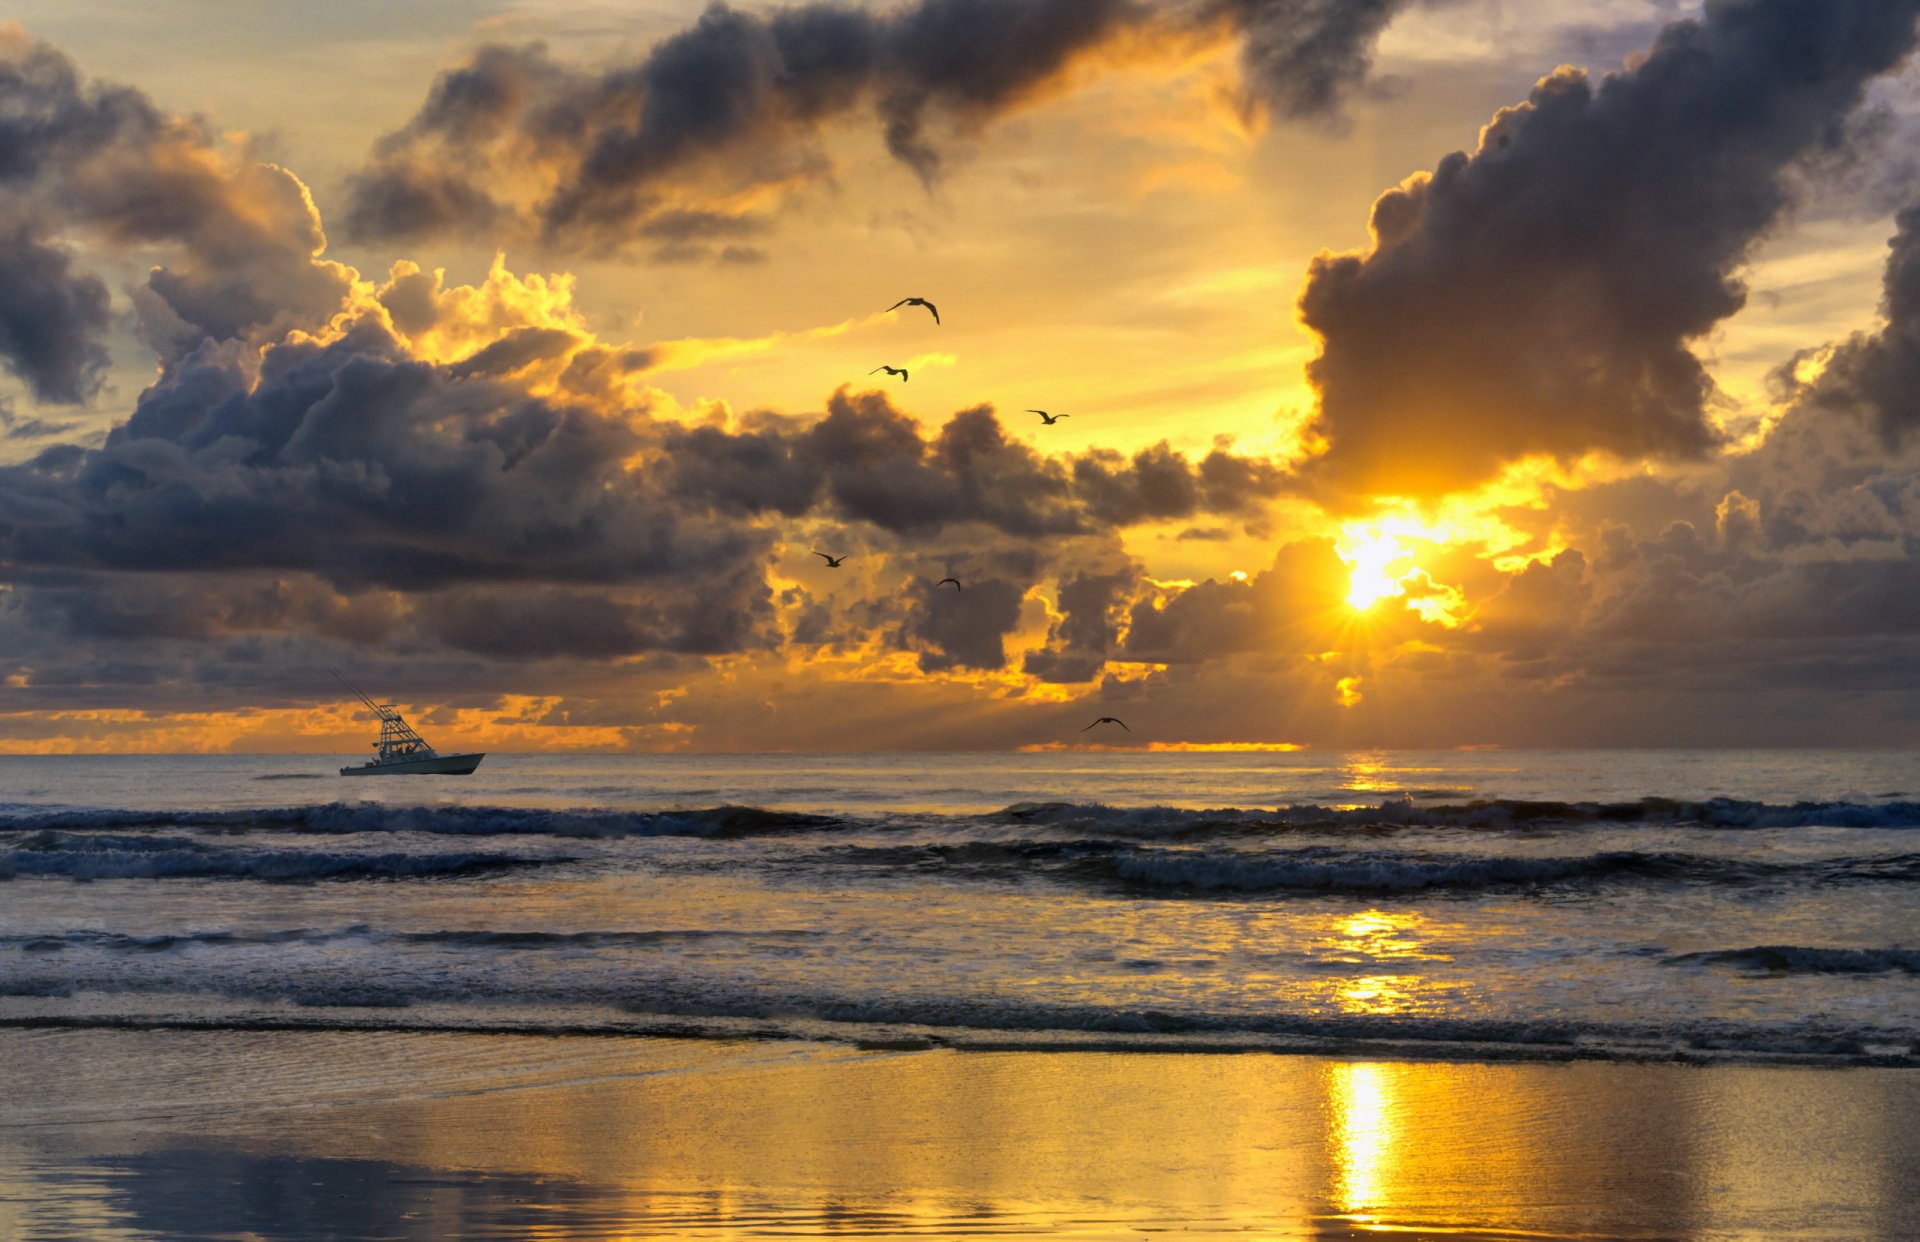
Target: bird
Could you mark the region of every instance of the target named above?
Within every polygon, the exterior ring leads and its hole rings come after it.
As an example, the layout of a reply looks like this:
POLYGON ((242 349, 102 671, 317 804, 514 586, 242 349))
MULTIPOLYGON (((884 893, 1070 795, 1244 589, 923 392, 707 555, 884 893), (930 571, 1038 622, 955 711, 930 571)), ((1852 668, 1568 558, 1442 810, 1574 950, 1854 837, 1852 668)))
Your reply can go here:
POLYGON ((1069 417, 1069 414, 1054 415, 1042 410, 1030 409, 1025 412, 1031 412, 1040 416, 1043 420, 1044 424, 1050 426, 1055 424, 1059 419, 1069 417))
POLYGON ((1118 725, 1127 731, 1131 732, 1130 728, 1122 721, 1117 718, 1109 716, 1103 716, 1081 730, 1081 732, 1086 732, 1099 725, 1109 723, 1118 725))
POLYGON ((957 591, 964 589, 960 581, 955 578, 949 577, 941 579, 936 585, 936 587, 950 583, 955 586, 957 591))
POLYGON ((846 555, 836 558, 815 549, 812 554, 820 556, 825 560, 828 568, 839 568, 847 558, 846 555))
POLYGON ((885 371, 889 376, 898 375, 904 383, 910 380, 908 369, 884 365, 869 372, 870 375, 885 371))
POLYGON ((903 306, 916 306, 925 307, 932 315, 937 325, 941 322, 939 313, 934 304, 923 298, 917 297, 910 297, 902 299, 889 309, 889 313, 903 306))

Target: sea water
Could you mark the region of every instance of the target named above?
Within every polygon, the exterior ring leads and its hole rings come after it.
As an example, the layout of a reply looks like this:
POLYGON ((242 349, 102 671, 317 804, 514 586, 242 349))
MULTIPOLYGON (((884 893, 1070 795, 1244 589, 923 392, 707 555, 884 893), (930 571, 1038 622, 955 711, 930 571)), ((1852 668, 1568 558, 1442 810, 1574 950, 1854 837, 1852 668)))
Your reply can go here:
POLYGON ((868 1047, 1265 1049, 1469 1059, 1593 1058, 1911 1065, 1920 1057, 1920 942, 1912 904, 1920 872, 1920 755, 1891 752, 1321 752, 1151 753, 1063 751, 1043 754, 489 757, 472 777, 339 778, 327 756, 0 757, 0 1024, 588 1032, 836 1040, 868 1047))

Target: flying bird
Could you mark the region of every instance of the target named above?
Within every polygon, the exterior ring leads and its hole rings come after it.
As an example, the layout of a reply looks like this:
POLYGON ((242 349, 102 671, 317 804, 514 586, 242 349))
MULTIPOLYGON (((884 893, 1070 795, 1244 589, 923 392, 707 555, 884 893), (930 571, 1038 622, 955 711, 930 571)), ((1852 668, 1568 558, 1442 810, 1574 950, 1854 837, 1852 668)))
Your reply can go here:
POLYGON ((869 372, 870 375, 885 371, 889 376, 898 375, 904 383, 909 381, 910 377, 907 369, 883 365, 869 372))
POLYGON ((1103 716, 1081 730, 1083 733, 1099 725, 1109 723, 1118 725, 1127 731, 1131 732, 1130 728, 1122 721, 1117 718, 1109 716, 1103 716))
POLYGON ((1059 419, 1069 417, 1069 414, 1054 415, 1042 410, 1030 409, 1025 412, 1031 412, 1040 416, 1043 420, 1044 425, 1050 426, 1055 424, 1059 419))
POLYGON ((812 554, 820 556, 826 561, 828 568, 839 568, 846 559, 848 559, 847 555, 836 558, 815 549, 812 554))
POLYGON ((902 299, 889 309, 889 313, 903 306, 917 306, 927 308, 932 315, 937 325, 941 322, 939 313, 935 305, 923 298, 917 297, 910 297, 902 299))
POLYGON ((936 584, 936 587, 950 583, 955 586, 957 591, 964 589, 961 583, 957 578, 948 577, 941 580, 936 584))

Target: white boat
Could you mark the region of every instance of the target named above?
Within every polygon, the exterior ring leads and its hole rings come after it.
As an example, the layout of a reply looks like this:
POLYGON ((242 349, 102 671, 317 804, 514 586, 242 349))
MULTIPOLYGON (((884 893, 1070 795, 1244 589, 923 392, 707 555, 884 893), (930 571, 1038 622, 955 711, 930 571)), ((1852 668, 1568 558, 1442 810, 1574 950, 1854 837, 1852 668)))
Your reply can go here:
POLYGON ((380 739, 372 744, 376 756, 367 764, 339 768, 340 776, 422 774, 463 775, 473 773, 485 756, 484 752, 442 756, 407 724, 393 705, 379 705, 335 669, 334 674, 382 721, 380 739))

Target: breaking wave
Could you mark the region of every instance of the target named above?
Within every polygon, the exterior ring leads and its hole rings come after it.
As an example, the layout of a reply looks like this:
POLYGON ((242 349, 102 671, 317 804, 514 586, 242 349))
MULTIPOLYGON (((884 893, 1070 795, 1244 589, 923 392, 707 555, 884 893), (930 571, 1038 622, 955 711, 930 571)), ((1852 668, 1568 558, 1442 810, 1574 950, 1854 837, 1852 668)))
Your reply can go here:
POLYGON ((1766 862, 1667 852, 1621 850, 1571 856, 1471 855, 1309 846, 1291 849, 1207 849, 1145 845, 1126 840, 1086 839, 1067 841, 1009 841, 843 848, 818 856, 820 862, 992 877, 1036 873, 1096 884, 1122 885, 1139 892, 1254 894, 1293 891, 1385 895, 1432 890, 1521 889, 1559 885, 1663 881, 1709 885, 1745 885, 1785 882, 1855 883, 1920 881, 1920 853, 1830 859, 1807 863, 1766 862))
POLYGON ((1420 805, 1410 798, 1398 798, 1373 806, 1339 807, 1310 804, 1263 809, 1224 808, 1114 807, 1097 803, 1035 802, 1013 804, 999 813, 1004 819, 1134 836, 1154 836, 1232 832, 1422 828, 1456 828, 1498 830, 1639 824, 1728 829, 1770 829, 1807 827, 1920 828, 1920 802, 1803 802, 1781 805, 1727 798, 1696 800, 1649 797, 1633 801, 1604 803, 1499 799, 1448 805, 1420 805))
POLYGON ((1771 975, 1814 974, 1884 974, 1896 972, 1920 975, 1920 949, 1895 948, 1860 949, 1809 947, 1786 945, 1768 945, 1739 949, 1682 954, 1664 959, 1670 965, 1696 964, 1725 967, 1771 975))
POLYGON ((78 880, 134 878, 239 878, 282 882, 367 879, 416 879, 465 876, 570 860, 562 858, 467 852, 424 855, 399 853, 358 853, 284 849, 238 849, 185 837, 68 832, 42 829, 0 851, 0 881, 26 877, 65 877, 78 880))
MULTIPOLYGON (((1911 1032, 1871 1024, 1812 1018, 1749 1023, 1706 1018, 1654 1023, 1314 1013, 1230 1014, 1199 1008, 1128 1009, 1015 1000, 924 996, 869 999, 833 996, 727 994, 703 985, 627 998, 595 989, 590 996, 557 986, 509 993, 483 986, 439 984, 338 971, 286 979, 206 980, 191 989, 200 999, 189 1011, 49 1013, 0 1017, 0 1026, 145 1028, 389 1030, 821 1040, 899 1049, 941 1047, 970 1050, 1191 1052, 1260 1050, 1483 1060, 1920 1065, 1911 1032), (566 1017, 546 1009, 554 1002, 565 1006, 566 1017)), ((89 993, 179 995, 164 981, 104 975, 88 979, 0 978, 0 996, 67 1000, 89 993)))
POLYGON ((669 811, 569 810, 449 805, 415 806, 333 802, 316 805, 235 810, 9 809, 0 812, 0 832, 68 831, 87 832, 182 828, 241 831, 277 831, 327 835, 411 832, 438 835, 490 835, 607 838, 642 836, 749 837, 822 830, 840 826, 843 821, 830 816, 738 806, 669 811))
MULTIPOLYGON (((1920 828, 1920 802, 1803 802, 1779 805, 1725 798, 1695 801, 1652 797, 1614 803, 1496 800, 1424 806, 1407 797, 1373 806, 1344 807, 1309 804, 1266 808, 1115 807, 1097 803, 1022 802, 984 816, 951 817, 967 823, 1021 824, 1138 839, 1324 832, 1395 831, 1412 829, 1559 830, 1632 824, 1721 829, 1772 829, 1805 827, 1920 828)), ((145 810, 0 806, 0 833, 58 830, 80 832, 183 828, 238 831, 278 831, 330 835, 409 832, 442 835, 614 838, 660 836, 743 838, 875 828, 889 822, 885 817, 834 815, 733 805, 696 809, 628 810, 449 805, 413 806, 338 801, 312 805, 220 810, 145 810)))
POLYGON ((159 953, 178 948, 205 946, 247 948, 293 945, 322 945, 351 940, 368 944, 438 945, 479 950, 560 950, 586 948, 639 948, 721 940, 786 941, 815 939, 820 933, 796 929, 735 930, 721 929, 594 930, 566 932, 490 930, 376 931, 365 923, 332 930, 300 928, 259 931, 208 930, 144 935, 89 929, 61 933, 0 935, 0 945, 31 954, 53 953, 75 948, 124 953, 159 953))

